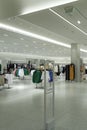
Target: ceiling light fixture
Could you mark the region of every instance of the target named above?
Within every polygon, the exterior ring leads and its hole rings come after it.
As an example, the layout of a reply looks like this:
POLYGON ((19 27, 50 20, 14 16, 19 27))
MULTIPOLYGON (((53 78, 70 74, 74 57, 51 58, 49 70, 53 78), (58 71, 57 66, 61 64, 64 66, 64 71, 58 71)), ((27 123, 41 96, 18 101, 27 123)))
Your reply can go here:
POLYGON ((81 24, 81 21, 78 20, 77 23, 80 24, 81 24))
POLYGON ((81 24, 81 21, 78 20, 77 23, 80 24, 81 24))
POLYGON ((47 2, 43 2, 39 3, 39 5, 31 7, 33 6, 31 5, 29 9, 29 7, 25 9, 22 11, 22 15, 32 13, 34 12, 43 10, 54 7, 66 4, 77 1, 79 0, 58 0, 52 1, 54 0, 51 0, 47 2))
POLYGON ((1 23, 0 22, 0 27, 1 29, 5 29, 5 30, 13 32, 27 36, 28 36, 41 40, 52 43, 62 46, 69 48, 71 48, 71 45, 69 45, 65 43, 60 42, 53 39, 48 38, 34 33, 23 30, 12 26, 1 23))
POLYGON ((79 50, 81 51, 87 53, 87 50, 81 49, 79 50))
MULTIPOLYGON (((87 33, 82 30, 75 25, 70 22, 62 16, 52 9, 50 8, 49 10, 54 14, 62 19, 69 24, 74 27, 78 30, 85 35, 87 35, 87 33)), ((81 49, 79 50, 86 53, 87 53, 87 50, 81 49)), ((80 24, 80 21, 79 22, 80 24)))
POLYGON ((82 30, 78 27, 66 19, 55 11, 54 10, 50 8, 49 10, 54 14, 59 17, 72 26, 78 30, 82 33, 87 36, 87 33, 82 30))

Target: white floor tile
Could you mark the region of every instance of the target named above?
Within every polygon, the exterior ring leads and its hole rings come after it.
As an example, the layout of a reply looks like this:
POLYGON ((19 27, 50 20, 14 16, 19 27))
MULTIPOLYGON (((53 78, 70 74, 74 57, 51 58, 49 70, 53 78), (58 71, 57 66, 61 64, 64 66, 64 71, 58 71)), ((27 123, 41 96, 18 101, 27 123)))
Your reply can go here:
MULTIPOLYGON (((0 130, 42 130, 43 128, 43 122, 44 116, 43 118, 44 112, 44 93, 43 89, 36 89, 34 84, 30 81, 32 80, 20 80, 16 79, 11 87, 11 89, 7 89, 5 85, 5 88, 1 90, 0 91, 0 130)), ((86 83, 64 82, 62 79, 61 81, 58 79, 55 84, 55 112, 56 130, 87 130, 87 87, 86 83)))

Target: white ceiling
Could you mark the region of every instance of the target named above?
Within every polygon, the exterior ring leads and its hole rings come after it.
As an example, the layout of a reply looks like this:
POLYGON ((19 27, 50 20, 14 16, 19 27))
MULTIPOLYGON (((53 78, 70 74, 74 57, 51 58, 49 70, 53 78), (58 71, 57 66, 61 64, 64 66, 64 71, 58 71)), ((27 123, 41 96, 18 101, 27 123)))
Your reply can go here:
MULTIPOLYGON (((15 0, 14 2, 11 0, 0 0, 0 24, 1 23, 19 28, 28 32, 30 32, 46 37, 53 39, 57 41, 65 43, 69 45, 71 45, 71 43, 76 43, 80 44, 80 48, 87 50, 87 35, 85 35, 59 17, 54 14, 48 9, 43 10, 41 11, 35 12, 32 10, 33 13, 30 13, 25 15, 17 16, 24 13, 24 11, 23 13, 24 8, 29 10, 27 10, 28 13, 32 6, 32 8, 40 6, 40 8, 43 3, 45 9, 47 2, 52 2, 52 0, 44 0, 44 2, 40 0, 37 1, 37 4, 35 3, 36 1, 34 0, 31 1, 27 0, 20 0, 15 0)), ((3 29, 0 29, 0 48, 1 56, 10 56, 11 58, 15 56, 27 58, 32 56, 36 58, 36 57, 40 58, 40 56, 43 58, 51 58, 57 60, 57 58, 61 58, 62 60, 69 61, 70 53, 70 48, 68 48, 51 43, 31 37, 20 34, 3 29)), ((66 19, 71 22, 76 26, 83 30, 85 32, 87 32, 87 9, 86 4, 87 6, 87 0, 79 0, 79 1, 64 5, 58 6, 57 6, 59 1, 55 0, 56 5, 55 6, 57 7, 50 8, 55 11, 65 18, 66 19), (71 12, 66 13, 64 9, 65 8, 69 6, 73 6, 73 11, 71 12), (77 20, 81 20, 81 25, 77 24, 77 20)), ((86 53, 81 52, 81 57, 86 57, 87 55, 86 53)), ((34 8, 37 9, 39 8, 34 8)))
POLYGON ((7 18, 9 17, 22 15, 28 13, 30 13, 38 11, 52 7, 61 5, 67 3, 74 1, 77 1, 75 0, 53 0, 55 1, 51 0, 43 0, 45 1, 41 0, 0 0, 0 19, 7 18))

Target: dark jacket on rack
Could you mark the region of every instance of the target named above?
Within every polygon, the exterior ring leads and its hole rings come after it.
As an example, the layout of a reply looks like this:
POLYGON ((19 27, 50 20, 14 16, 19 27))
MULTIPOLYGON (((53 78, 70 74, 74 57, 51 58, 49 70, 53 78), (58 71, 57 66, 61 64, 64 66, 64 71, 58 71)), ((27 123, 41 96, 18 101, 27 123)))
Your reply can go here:
POLYGON ((42 71, 39 70, 35 70, 33 74, 33 75, 32 79, 33 83, 38 83, 42 82, 41 75, 42 77, 42 71))

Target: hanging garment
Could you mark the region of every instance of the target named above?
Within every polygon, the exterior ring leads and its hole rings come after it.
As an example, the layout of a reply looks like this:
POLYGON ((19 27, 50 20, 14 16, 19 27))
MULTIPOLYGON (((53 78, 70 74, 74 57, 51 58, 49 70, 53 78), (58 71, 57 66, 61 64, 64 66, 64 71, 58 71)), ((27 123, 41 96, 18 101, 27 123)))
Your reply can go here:
POLYGON ((70 80, 74 80, 75 76, 75 67, 72 63, 70 66, 70 80))
POLYGON ((19 77, 19 70, 18 68, 15 72, 15 76, 19 77))
MULTIPOLYGON (((46 83, 47 81, 47 84, 50 79, 49 72, 50 71, 46 70, 46 83)), ((41 79, 44 81, 44 77, 45 79, 44 74, 45 72, 43 70, 42 73, 41 79)))
POLYGON ((58 65, 55 65, 54 67, 54 71, 57 77, 59 74, 58 69, 58 65))
POLYGON ((14 64, 14 69, 16 69, 16 64, 14 64))
POLYGON ((66 65, 66 80, 70 80, 70 65, 66 65))
POLYGON ((7 80, 9 85, 13 84, 13 74, 6 74, 5 77, 7 80))
POLYGON ((54 66, 54 72, 57 73, 58 73, 58 66, 56 66, 58 65, 54 66))
POLYGON ((53 82, 53 71, 51 70, 49 70, 49 82, 53 82))
POLYGON ((29 73, 29 72, 27 68, 24 68, 24 74, 25 76, 30 74, 29 73))
POLYGON ((0 63, 0 71, 1 73, 2 66, 0 63))
POLYGON ((50 71, 46 70, 46 78, 47 82, 48 82, 50 78, 49 77, 49 72, 50 71))
POLYGON ((41 79, 44 80, 44 71, 42 71, 41 79))
POLYGON ((20 77, 24 77, 24 71, 22 67, 20 70, 19 68, 19 75, 20 77))
POLYGON ((0 75, 0 86, 4 86, 4 75, 0 75))
POLYGON ((35 70, 31 70, 30 74, 31 72, 31 75, 32 77, 35 70))
POLYGON ((43 71, 38 70, 34 71, 32 79, 33 83, 38 83, 42 82, 41 75, 42 77, 42 72, 43 71))
POLYGON ((16 73, 17 69, 16 68, 13 72, 14 75, 16 75, 16 73))

